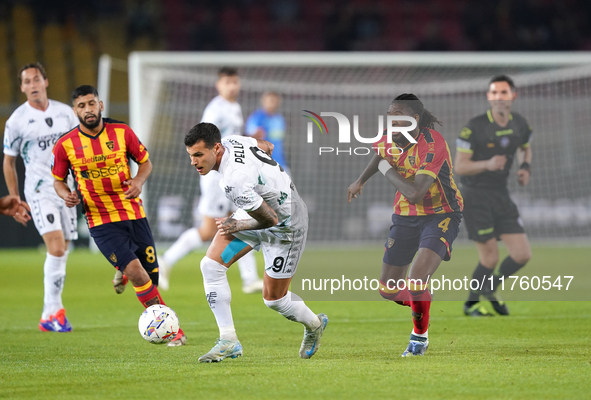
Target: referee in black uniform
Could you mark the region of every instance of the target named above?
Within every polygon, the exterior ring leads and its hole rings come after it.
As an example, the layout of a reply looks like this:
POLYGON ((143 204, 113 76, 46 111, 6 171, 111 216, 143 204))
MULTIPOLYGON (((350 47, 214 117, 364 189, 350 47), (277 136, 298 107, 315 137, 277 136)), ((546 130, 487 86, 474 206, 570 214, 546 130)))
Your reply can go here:
POLYGON ((517 178, 520 185, 525 186, 529 183, 532 152, 530 144, 532 131, 524 117, 510 110, 517 96, 513 80, 504 74, 491 78, 487 98, 491 106, 487 112, 471 119, 461 132, 456 142, 455 173, 461 176, 462 187, 461 191, 464 198, 464 217, 470 239, 476 242, 479 255, 479 262, 471 278, 480 281, 487 279, 482 291, 471 291, 468 300, 464 306, 464 313, 469 316, 492 316, 483 306, 478 304, 481 294, 490 301, 495 311, 502 315, 508 315, 509 311, 505 303, 496 299, 495 292, 500 276, 512 276, 527 263, 531 256, 530 246, 517 207, 510 198, 507 186, 507 179, 516 154, 518 166, 517 178), (505 244, 509 254, 502 262, 498 270, 494 275, 492 286, 489 277, 493 272, 499 260, 497 240, 502 240, 505 244))

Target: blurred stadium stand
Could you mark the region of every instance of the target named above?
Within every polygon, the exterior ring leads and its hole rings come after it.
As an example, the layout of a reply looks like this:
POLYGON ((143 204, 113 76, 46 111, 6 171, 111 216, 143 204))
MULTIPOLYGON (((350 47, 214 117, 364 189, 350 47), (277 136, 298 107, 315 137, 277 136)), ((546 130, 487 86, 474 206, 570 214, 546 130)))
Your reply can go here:
MULTIPOLYGON (((116 58, 126 59, 129 52, 135 50, 240 51, 363 51, 456 50, 591 50, 591 31, 587 23, 591 16, 591 2, 584 0, 566 0, 558 2, 547 0, 487 0, 351 0, 343 2, 334 0, 207 0, 196 2, 188 0, 93 0, 69 3, 64 0, 32 0, 26 1, 4 0, 0 6, 0 76, 6 84, 0 88, 0 124, 7 116, 6 107, 20 103, 23 98, 13 77, 21 65, 36 60, 46 64, 51 83, 51 97, 65 102, 71 89, 81 83, 96 83, 96 71, 99 54, 107 53, 116 58)), ((127 77, 122 73, 113 75, 112 100, 115 104, 112 115, 125 119, 127 112, 123 104, 127 102, 127 77)))
MULTIPOLYGON (((90 0, 82 1, 54 0, 1 0, 0 5, 0 126, 1 133, 6 120, 15 108, 25 100, 20 91, 16 77, 20 66, 30 62, 39 61, 46 65, 50 82, 49 97, 67 103, 71 89, 82 84, 96 84, 98 57, 105 52, 117 59, 126 60, 129 52, 137 50, 236 51, 438 51, 491 51, 511 50, 518 51, 591 50, 591 2, 587 0, 394 0, 218 0, 90 0)), ((125 71, 114 71, 111 77, 110 117, 128 121, 128 77, 125 71)), ((4 180, 0 178, 0 194, 6 194, 4 180)))

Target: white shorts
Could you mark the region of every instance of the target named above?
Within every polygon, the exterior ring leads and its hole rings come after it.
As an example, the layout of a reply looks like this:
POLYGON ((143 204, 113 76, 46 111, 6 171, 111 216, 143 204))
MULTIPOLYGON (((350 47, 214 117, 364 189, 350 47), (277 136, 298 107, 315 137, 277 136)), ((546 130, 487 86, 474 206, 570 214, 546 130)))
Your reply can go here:
MULTIPOLYGON (((287 232, 274 228, 259 230, 251 230, 236 232, 231 234, 246 243, 254 249, 258 251, 262 249, 265 265, 265 273, 272 278, 281 279, 292 278, 296 271, 300 259, 305 247, 307 235, 307 227, 287 232)), ((231 217, 241 220, 251 218, 244 210, 238 209, 231 217)))
POLYGON ((45 196, 33 196, 33 198, 28 197, 27 201, 31 209, 31 215, 36 228, 41 236, 49 232, 61 230, 63 232, 65 240, 70 241, 78 239, 77 224, 77 218, 76 207, 68 208, 63 200, 56 201, 53 197, 45 196))
POLYGON ((221 175, 216 171, 213 170, 206 175, 200 177, 200 182, 201 196, 199 201, 198 210, 201 215, 212 218, 220 218, 228 216, 232 211, 237 210, 235 206, 225 195, 219 185, 221 175))

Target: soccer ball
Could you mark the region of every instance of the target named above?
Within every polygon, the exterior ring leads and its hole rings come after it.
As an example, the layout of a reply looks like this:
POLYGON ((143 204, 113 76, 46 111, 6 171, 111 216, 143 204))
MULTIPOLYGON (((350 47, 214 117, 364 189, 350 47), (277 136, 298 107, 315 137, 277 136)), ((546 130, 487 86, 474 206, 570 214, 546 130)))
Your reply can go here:
POLYGON ((155 344, 168 342, 172 340, 179 330, 180 325, 179 320, 175 312, 170 308, 164 305, 156 304, 147 308, 140 316, 138 325, 139 331, 143 338, 149 342, 155 344))

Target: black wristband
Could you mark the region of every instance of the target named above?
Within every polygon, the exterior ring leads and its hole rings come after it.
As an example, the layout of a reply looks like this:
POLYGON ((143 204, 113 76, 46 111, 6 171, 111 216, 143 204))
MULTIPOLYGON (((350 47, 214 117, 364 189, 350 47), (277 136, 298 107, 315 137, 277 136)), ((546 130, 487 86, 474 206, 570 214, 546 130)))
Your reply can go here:
POLYGON ((530 163, 526 162, 523 162, 520 166, 519 170, 520 169, 523 169, 528 171, 529 173, 530 169, 530 163))

